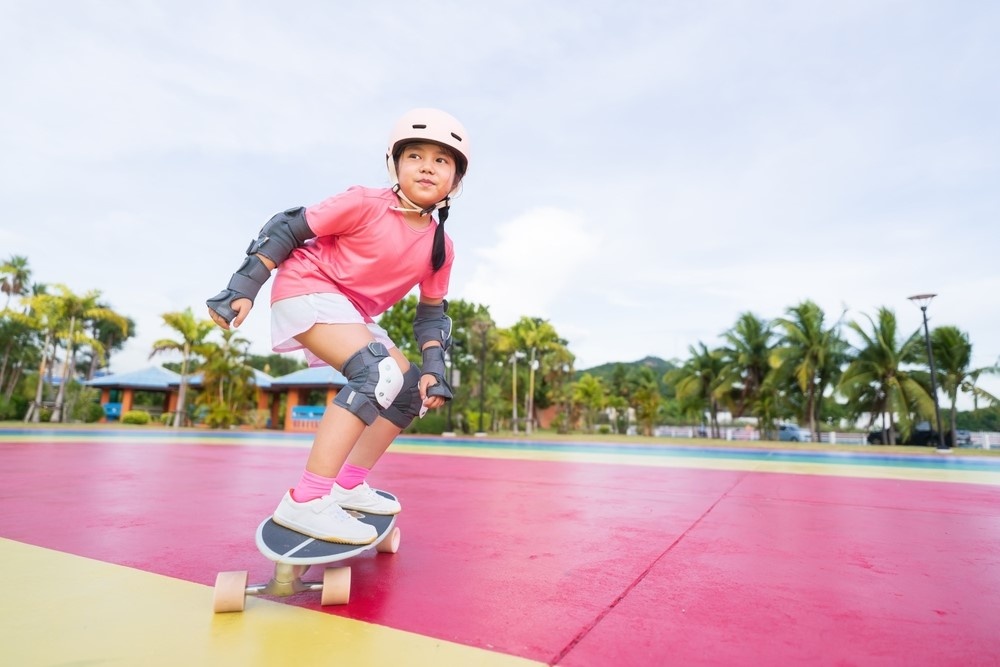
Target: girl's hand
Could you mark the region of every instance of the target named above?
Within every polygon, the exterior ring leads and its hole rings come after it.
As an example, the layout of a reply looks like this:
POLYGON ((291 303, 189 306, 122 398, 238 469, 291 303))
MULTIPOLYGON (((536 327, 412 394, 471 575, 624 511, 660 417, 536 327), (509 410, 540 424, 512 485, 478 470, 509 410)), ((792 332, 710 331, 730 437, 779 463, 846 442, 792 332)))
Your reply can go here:
POLYGON ((209 314, 212 320, 219 326, 227 330, 231 327, 238 328, 250 313, 253 303, 249 298, 239 298, 232 301, 230 305, 237 314, 231 324, 209 307, 209 314))
POLYGON ((437 379, 431 375, 422 375, 418 383, 419 392, 424 408, 429 409, 435 409, 444 405, 446 401, 443 397, 437 396, 427 396, 427 392, 428 388, 437 384, 437 379))

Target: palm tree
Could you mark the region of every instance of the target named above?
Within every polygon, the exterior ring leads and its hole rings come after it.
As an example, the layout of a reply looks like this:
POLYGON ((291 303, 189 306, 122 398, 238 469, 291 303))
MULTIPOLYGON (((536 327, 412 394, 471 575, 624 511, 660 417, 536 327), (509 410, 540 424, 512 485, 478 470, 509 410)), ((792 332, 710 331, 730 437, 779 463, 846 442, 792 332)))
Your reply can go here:
POLYGON ((7 295, 5 308, 9 308, 10 301, 13 296, 21 296, 27 294, 31 273, 27 257, 14 255, 0 265, 0 291, 7 295))
POLYGON ((827 388, 834 382, 844 360, 846 344, 839 335, 840 320, 828 329, 824 327, 824 313, 820 307, 809 299, 786 310, 788 317, 775 319, 775 323, 783 332, 779 345, 772 353, 774 364, 782 375, 792 379, 795 385, 805 398, 804 415, 813 439, 817 440, 817 419, 823 396, 827 388))
POLYGON ((921 332, 917 329, 901 343, 898 339, 897 323, 893 310, 883 307, 878 310, 877 321, 866 315, 871 331, 867 331, 855 320, 848 325, 861 338, 861 344, 855 348, 853 357, 840 379, 838 388, 848 400, 849 411, 856 417, 867 411, 870 415, 869 427, 880 414, 885 425, 886 414, 889 421, 888 444, 895 444, 895 427, 897 418, 901 435, 906 439, 913 426, 912 413, 925 417, 934 413, 933 398, 914 375, 905 369, 907 365, 918 363, 925 357, 921 332))
POLYGON ((61 331, 65 354, 59 387, 50 421, 54 423, 62 422, 66 389, 70 381, 72 371, 75 367, 75 356, 78 345, 89 345, 99 357, 104 355, 104 349, 102 344, 88 335, 85 326, 86 320, 100 320, 119 327, 123 334, 127 331, 127 319, 106 307, 102 307, 99 303, 100 291, 92 290, 81 296, 74 293, 66 286, 61 284, 55 286, 59 294, 54 297, 58 302, 64 327, 61 331))
MULTIPOLYGON (((113 322, 99 318, 87 318, 86 326, 92 338, 100 343, 103 349, 103 356, 92 349, 85 364, 81 369, 87 380, 92 379, 100 365, 110 365, 112 351, 120 351, 128 340, 135 336, 136 324, 132 317, 123 317, 126 324, 124 332, 119 321, 113 322)), ((112 310, 107 304, 99 303, 99 308, 112 310)))
POLYGON ((722 337, 726 345, 720 349, 723 365, 719 379, 719 387, 732 397, 735 417, 741 416, 748 410, 756 414, 755 406, 760 397, 761 389, 770 370, 769 359, 772 349, 771 340, 773 336, 769 323, 759 318, 749 311, 740 316, 733 328, 724 333, 722 337))
POLYGON ((527 351, 528 359, 529 379, 526 400, 526 430, 530 435, 534 421, 535 393, 535 373, 540 364, 539 356, 565 346, 565 341, 560 339, 554 327, 546 320, 524 316, 509 329, 516 345, 516 349, 527 351))
POLYGON ((601 379, 586 372, 573 386, 572 399, 575 404, 583 407, 586 425, 588 432, 593 429, 595 415, 606 406, 607 398, 607 392, 601 379))
POLYGON ((5 401, 10 401, 17 385, 29 365, 37 363, 38 352, 38 333, 33 321, 29 316, 6 309, 0 316, 0 341, 2 341, 2 353, 0 353, 0 391, 5 401))
POLYGON ((720 396, 725 390, 719 386, 725 364, 721 350, 709 350, 704 343, 699 342, 696 346, 689 346, 689 359, 679 368, 666 372, 664 379, 666 383, 674 385, 677 397, 686 412, 696 411, 700 414, 709 413, 712 438, 721 438, 721 431, 718 420, 718 413, 720 409, 720 396))
POLYGON ((196 403, 208 409, 207 424, 214 428, 227 427, 239 423, 243 414, 254 407, 254 378, 253 369, 245 363, 250 341, 240 336, 236 329, 222 330, 223 344, 205 343, 207 361, 202 367, 202 391, 196 403))
POLYGON ((955 434, 957 411, 957 398, 960 391, 973 394, 976 399, 983 398, 995 404, 1000 400, 976 385, 981 374, 998 373, 998 368, 994 366, 974 369, 970 369, 972 346, 968 334, 953 326, 943 326, 934 329, 931 333, 931 344, 936 367, 938 384, 949 400, 949 428, 952 443, 956 443, 955 434))
POLYGON ((174 416, 173 427, 178 428, 182 425, 185 408, 188 376, 193 360, 199 355, 203 355, 209 351, 205 341, 216 325, 210 320, 205 319, 197 320, 190 307, 181 312, 169 312, 162 315, 165 324, 180 334, 180 340, 168 339, 160 339, 153 343, 150 359, 158 353, 169 352, 178 352, 182 355, 181 370, 181 379, 179 391, 177 411, 174 416))
POLYGON ((39 333, 42 343, 40 347, 39 363, 35 396, 24 417, 25 422, 39 423, 44 396, 45 381, 49 359, 53 359, 53 352, 49 351, 53 346, 61 320, 61 312, 59 300, 53 296, 43 293, 39 293, 28 298, 25 316, 30 327, 39 333))
POLYGON ((633 394, 638 422, 641 426, 645 435, 652 436, 660 406, 663 400, 652 369, 645 367, 641 367, 636 374, 637 387, 633 394))

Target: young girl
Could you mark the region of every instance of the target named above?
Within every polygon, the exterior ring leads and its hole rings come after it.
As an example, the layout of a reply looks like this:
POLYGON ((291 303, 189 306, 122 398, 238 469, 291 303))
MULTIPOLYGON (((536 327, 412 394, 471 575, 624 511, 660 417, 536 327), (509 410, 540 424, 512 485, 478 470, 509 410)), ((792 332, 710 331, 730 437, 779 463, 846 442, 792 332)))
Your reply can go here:
POLYGON ((392 187, 381 189, 354 187, 311 207, 289 209, 267 221, 225 290, 207 301, 210 316, 220 327, 239 326, 246 318, 262 285, 278 266, 272 290, 272 342, 275 353, 303 349, 311 366, 329 364, 348 379, 322 418, 301 479, 282 499, 274 514, 275 522, 320 540, 367 545, 376 538, 376 529, 353 518, 345 508, 380 514, 398 514, 401 505, 374 492, 364 480, 396 436, 426 410, 440 407, 453 396, 445 380, 444 354, 450 342, 451 323, 445 302, 454 255, 451 239, 443 232, 451 197, 455 195, 469 165, 469 139, 463 126, 449 114, 433 109, 414 109, 404 115, 393 128, 385 157, 392 187), (422 352, 423 370, 408 361, 373 319, 403 298, 417 284, 421 295, 412 329, 422 352))

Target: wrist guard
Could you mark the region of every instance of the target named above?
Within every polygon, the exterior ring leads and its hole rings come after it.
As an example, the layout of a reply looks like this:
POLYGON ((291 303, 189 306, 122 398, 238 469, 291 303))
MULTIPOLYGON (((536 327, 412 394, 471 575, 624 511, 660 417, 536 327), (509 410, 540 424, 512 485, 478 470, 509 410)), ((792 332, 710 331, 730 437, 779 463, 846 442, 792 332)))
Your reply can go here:
POLYGON ((418 303, 413 324, 413 332, 418 344, 419 348, 423 350, 425 344, 432 341, 440 343, 442 347, 442 352, 450 347, 451 341, 452 319, 447 316, 448 304, 445 299, 441 304, 433 305, 418 303))
POLYGON ((432 346, 422 350, 422 356, 423 366, 422 375, 431 375, 437 380, 437 384, 427 388, 427 396, 439 396, 448 400, 453 399, 453 393, 445 377, 446 372, 444 348, 437 346, 432 346))
POLYGON ((244 261, 236 272, 232 276, 226 288, 214 297, 207 300, 206 305, 230 323, 236 316, 236 311, 231 307, 231 303, 238 298, 247 298, 253 303, 261 288, 270 276, 270 272, 261 260, 255 255, 250 255, 244 261))

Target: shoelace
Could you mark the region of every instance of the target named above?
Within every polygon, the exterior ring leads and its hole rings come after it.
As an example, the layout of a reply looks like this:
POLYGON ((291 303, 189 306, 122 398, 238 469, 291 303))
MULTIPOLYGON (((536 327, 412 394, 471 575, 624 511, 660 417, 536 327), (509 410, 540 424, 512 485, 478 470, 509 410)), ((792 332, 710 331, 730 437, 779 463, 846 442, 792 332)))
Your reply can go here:
POLYGON ((351 520, 354 518, 344 510, 329 496, 325 496, 319 509, 320 513, 324 513, 341 522, 351 520))

